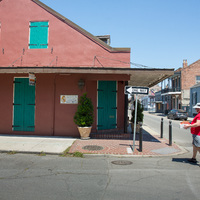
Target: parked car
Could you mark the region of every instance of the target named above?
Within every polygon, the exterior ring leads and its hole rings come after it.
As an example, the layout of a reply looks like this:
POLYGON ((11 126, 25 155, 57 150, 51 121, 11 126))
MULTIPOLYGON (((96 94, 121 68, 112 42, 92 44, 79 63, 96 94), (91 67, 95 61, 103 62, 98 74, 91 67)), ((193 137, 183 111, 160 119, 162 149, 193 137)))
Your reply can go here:
POLYGON ((167 118, 170 119, 176 119, 187 120, 188 117, 188 113, 186 111, 182 110, 172 109, 174 110, 169 111, 167 115, 167 118))

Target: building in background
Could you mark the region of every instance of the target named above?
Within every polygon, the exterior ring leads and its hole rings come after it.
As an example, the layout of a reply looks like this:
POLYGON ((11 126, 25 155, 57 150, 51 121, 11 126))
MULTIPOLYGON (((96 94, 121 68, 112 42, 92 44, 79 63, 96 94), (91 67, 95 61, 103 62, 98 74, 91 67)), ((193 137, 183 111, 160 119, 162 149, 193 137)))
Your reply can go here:
POLYGON ((149 94, 147 95, 140 95, 140 98, 139 96, 142 106, 143 104, 143 107, 145 111, 154 112, 156 111, 156 98, 155 100, 156 95, 155 97, 156 92, 160 91, 161 87, 158 85, 156 85, 150 88, 149 89, 149 94))
POLYGON ((181 109, 181 68, 180 68, 176 70, 172 76, 162 82, 161 81, 161 86, 162 106, 162 110, 164 114, 167 114, 169 110, 174 109, 181 109))
POLYGON ((200 82, 196 84, 190 88, 190 104, 189 115, 192 117, 196 116, 197 113, 196 110, 192 107, 198 103, 200 103, 200 82))
POLYGON ((190 93, 190 88, 194 86, 196 84, 200 82, 200 60, 199 60, 195 62, 190 65, 187 64, 187 60, 183 60, 183 67, 176 70, 172 76, 167 79, 162 81, 161 84, 161 88, 162 104, 163 104, 162 108, 162 112, 166 114, 169 110, 174 109, 182 109, 190 113, 192 112, 191 109, 190 105, 191 97, 194 98, 190 93))
POLYGON ((182 100, 181 98, 182 104, 182 109, 183 109, 190 113, 191 111, 189 110, 190 102, 190 88, 196 84, 200 82, 200 60, 198 60, 195 62, 189 65, 187 64, 187 60, 184 60, 183 65, 183 67, 181 71, 181 86, 182 100))
POLYGON ((161 90, 155 93, 155 112, 160 113, 164 112, 163 111, 163 103, 162 105, 163 102, 162 101, 161 90))

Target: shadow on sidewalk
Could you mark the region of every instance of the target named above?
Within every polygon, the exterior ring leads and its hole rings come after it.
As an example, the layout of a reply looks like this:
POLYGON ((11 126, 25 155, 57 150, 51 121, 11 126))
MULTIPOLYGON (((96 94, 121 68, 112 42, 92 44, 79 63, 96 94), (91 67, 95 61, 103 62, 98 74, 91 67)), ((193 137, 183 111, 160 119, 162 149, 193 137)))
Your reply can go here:
MULTIPOLYGON (((120 132, 114 131, 105 131, 101 133, 91 133, 90 137, 93 139, 110 139, 114 140, 112 139, 119 140, 133 140, 133 135, 132 131, 130 131, 127 133, 120 132)), ((144 143, 145 142, 154 142, 161 143, 157 138, 153 136, 148 132, 146 130, 142 129, 142 134, 144 143)), ((139 141, 139 133, 136 133, 135 140, 138 141, 139 141)))
MULTIPOLYGON (((155 142, 162 143, 160 141, 148 132, 147 131, 143 129, 142 131, 143 137, 143 141, 150 142, 155 142)), ((136 136, 136 140, 139 140, 139 133, 137 133, 136 136)))

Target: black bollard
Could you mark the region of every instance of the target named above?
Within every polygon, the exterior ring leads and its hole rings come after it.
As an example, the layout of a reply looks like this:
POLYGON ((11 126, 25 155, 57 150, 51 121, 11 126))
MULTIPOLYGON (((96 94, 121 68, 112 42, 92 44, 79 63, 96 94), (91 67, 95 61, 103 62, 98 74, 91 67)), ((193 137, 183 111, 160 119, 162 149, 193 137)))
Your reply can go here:
POLYGON ((169 124, 169 146, 172 146, 172 121, 170 119, 169 124))
POLYGON ((142 122, 140 122, 140 126, 139 135, 139 151, 142 152, 142 144, 143 140, 142 127, 142 122))
POLYGON ((159 137, 163 138, 163 118, 161 118, 161 136, 159 137))

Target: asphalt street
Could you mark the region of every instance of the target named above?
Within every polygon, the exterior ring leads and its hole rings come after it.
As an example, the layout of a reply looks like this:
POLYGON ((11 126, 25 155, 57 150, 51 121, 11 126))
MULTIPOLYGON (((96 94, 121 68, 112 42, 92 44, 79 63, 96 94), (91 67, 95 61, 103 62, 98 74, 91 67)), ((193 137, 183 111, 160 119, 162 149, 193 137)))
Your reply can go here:
POLYGON ((189 199, 198 200, 200 195, 199 184, 200 172, 199 165, 191 165, 186 161, 190 154, 186 155, 167 157, 142 157, 127 158, 113 157, 101 157, 79 158, 61 157, 53 155, 43 156, 20 154, 9 155, 4 153, 0 155, 0 200, 7 200, 61 200, 65 199, 70 200, 120 200, 124 199, 129 200, 187 200, 189 199))
MULTIPOLYGON (((14 154, 0 153, 0 200, 48 200, 103 200, 120 200, 124 199, 129 200, 186 200, 191 199, 196 200, 200 199, 199 181, 200 177, 200 164, 189 164, 186 159, 191 158, 192 154, 191 136, 189 132, 179 128, 179 121, 173 121, 173 142, 180 144, 191 151, 180 155, 150 157, 125 157, 117 156, 113 157, 103 156, 95 156, 82 158, 66 157, 61 157, 57 155, 53 155, 39 156, 35 154, 14 154)), ((160 132, 160 116, 145 114, 145 117, 143 126, 150 126, 156 132, 160 132)), ((168 136, 168 120, 164 117, 164 138, 168 136)))
MULTIPOLYGON (((184 129, 179 127, 181 120, 171 120, 172 122, 172 140, 177 144, 185 148, 190 151, 192 150, 192 137, 189 129, 187 130, 184 129)), ((161 126, 161 118, 163 118, 163 137, 167 139, 169 139, 169 122, 170 120, 165 116, 160 115, 149 114, 146 112, 145 111, 144 120, 144 126, 146 125, 156 132, 160 134, 161 126)))

